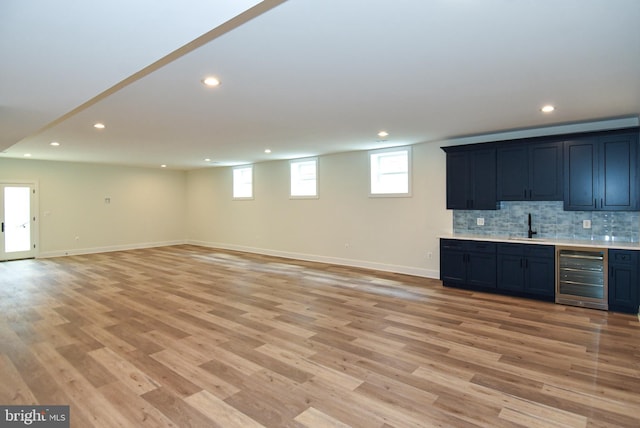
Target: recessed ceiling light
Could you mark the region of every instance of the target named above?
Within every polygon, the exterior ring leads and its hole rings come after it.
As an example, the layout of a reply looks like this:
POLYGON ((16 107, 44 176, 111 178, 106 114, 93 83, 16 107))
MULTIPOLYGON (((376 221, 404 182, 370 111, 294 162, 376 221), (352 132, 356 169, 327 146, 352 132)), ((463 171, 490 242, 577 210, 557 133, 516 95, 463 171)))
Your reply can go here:
POLYGON ((161 168, 165 168, 168 166, 166 164, 162 164, 161 167, 161 168))
POLYGON ((554 111, 555 109, 556 108, 552 105, 546 105, 542 107, 541 110, 544 113, 550 113, 554 111))
POLYGON ((204 160, 205 162, 209 162, 212 160, 209 158, 205 158, 204 160))
POLYGON ((388 132, 384 131, 380 131, 377 135, 380 137, 386 137, 390 134, 388 132))
POLYGON ((92 126, 94 126, 94 128, 99 129, 104 129, 105 127, 106 126, 102 123, 96 123, 92 126))
POLYGON ((24 157, 30 157, 33 156, 29 153, 26 153, 25 152, 24 157))
POLYGON ((56 147, 60 146, 60 143, 55 141, 54 141, 50 143, 50 145, 56 147))
POLYGON ((270 149, 266 149, 265 148, 264 153, 268 154, 272 152, 271 151, 270 149))
POLYGON ((202 81, 203 84, 208 87, 216 87, 220 85, 221 83, 219 79, 215 77, 211 76, 204 78, 202 81))

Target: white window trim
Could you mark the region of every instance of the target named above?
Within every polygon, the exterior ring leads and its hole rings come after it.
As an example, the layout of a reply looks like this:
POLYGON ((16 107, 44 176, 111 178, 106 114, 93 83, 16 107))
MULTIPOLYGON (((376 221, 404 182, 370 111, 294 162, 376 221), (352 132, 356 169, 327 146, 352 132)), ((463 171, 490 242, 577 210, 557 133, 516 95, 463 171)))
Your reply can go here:
POLYGON ((319 162, 317 157, 309 157, 307 158, 303 158, 293 159, 289 161, 289 199, 319 199, 319 162), (291 165, 297 163, 309 162, 314 160, 315 164, 315 195, 293 195, 291 187, 291 165))
POLYGON ((400 146, 398 147, 392 147, 381 149, 372 150, 368 151, 369 175, 368 173, 369 181, 369 197, 374 198, 404 197, 412 197, 412 146, 400 146), (383 153, 400 152, 398 151, 406 151, 408 164, 407 167, 407 192, 397 193, 373 193, 372 190, 372 155, 383 153))
POLYGON ((254 200, 254 169, 252 164, 248 165, 244 165, 238 166, 232 168, 232 196, 233 200, 254 200), (251 196, 235 196, 235 171, 239 169, 251 169, 251 196))

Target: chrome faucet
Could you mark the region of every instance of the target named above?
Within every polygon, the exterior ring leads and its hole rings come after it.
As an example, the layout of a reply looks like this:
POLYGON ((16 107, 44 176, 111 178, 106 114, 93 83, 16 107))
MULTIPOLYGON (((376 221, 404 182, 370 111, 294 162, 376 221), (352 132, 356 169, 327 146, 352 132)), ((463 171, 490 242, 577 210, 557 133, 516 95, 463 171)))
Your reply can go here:
POLYGON ((532 228, 532 217, 530 212, 528 215, 528 238, 530 239, 535 235, 537 234, 537 231, 533 231, 532 228))

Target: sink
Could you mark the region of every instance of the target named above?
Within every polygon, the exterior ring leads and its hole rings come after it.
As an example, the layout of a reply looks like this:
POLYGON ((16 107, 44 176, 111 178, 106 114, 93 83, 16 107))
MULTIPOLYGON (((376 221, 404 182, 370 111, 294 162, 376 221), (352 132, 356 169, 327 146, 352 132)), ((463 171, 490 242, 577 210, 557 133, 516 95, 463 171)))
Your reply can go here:
POLYGON ((508 237, 509 240, 513 240, 528 241, 540 241, 545 239, 543 238, 537 238, 519 237, 508 237))

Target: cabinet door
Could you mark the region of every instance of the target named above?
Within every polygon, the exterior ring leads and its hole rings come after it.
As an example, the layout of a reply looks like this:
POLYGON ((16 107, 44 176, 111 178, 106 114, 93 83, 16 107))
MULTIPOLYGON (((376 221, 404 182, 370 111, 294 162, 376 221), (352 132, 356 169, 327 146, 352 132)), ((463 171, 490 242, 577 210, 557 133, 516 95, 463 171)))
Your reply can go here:
POLYGON ((619 134, 566 142, 564 150, 564 210, 586 210, 627 211, 638 210, 637 179, 637 152, 638 138, 637 134, 619 134))
POLYGON ((457 284, 464 284, 466 281, 466 254, 462 251, 444 248, 441 243, 440 266, 440 278, 444 283, 457 284))
POLYGON ((637 210, 636 180, 637 158, 637 136, 627 134, 602 137, 598 138, 599 148, 599 184, 598 189, 600 198, 597 202, 598 209, 611 211, 616 210, 637 210))
POLYGON ((469 183, 469 172, 470 166, 468 152, 455 152, 447 153, 446 158, 446 203, 447 209, 469 209, 471 201, 469 183))
POLYGON ((470 152, 471 162, 471 182, 472 196, 471 194, 472 203, 470 208, 478 210, 493 210, 497 209, 496 157, 496 149, 486 149, 484 150, 474 150, 470 152))
POLYGON ((529 190, 528 199, 539 201, 558 201, 563 200, 563 190, 562 186, 563 180, 562 149, 563 147, 561 141, 552 143, 534 144, 529 149, 529 190))
POLYGON ((596 209, 597 189, 597 158, 598 154, 596 140, 594 139, 567 141, 564 146, 564 210, 585 210, 587 211, 596 209))
POLYGON ((497 199, 503 201, 519 201, 528 199, 529 179, 529 173, 528 168, 529 164, 528 155, 528 150, 526 146, 517 146, 513 147, 502 147, 497 150, 497 199))
POLYGON ((551 257, 528 257, 525 261, 525 292, 528 293, 543 296, 554 296, 555 292, 555 264, 553 256, 551 257))
POLYGON ((504 254, 498 254, 497 263, 497 288, 500 289, 514 291, 523 291, 524 287, 524 276, 523 265, 524 261, 522 256, 518 255, 504 254))
POLYGON ((486 288, 496 288, 496 254, 495 253, 469 253, 467 256, 467 284, 477 287, 486 288))
POLYGON ((631 313, 637 313, 639 304, 638 263, 638 253, 634 251, 614 250, 609 250, 609 281, 608 286, 609 310, 631 313))
POLYGON ((466 256, 463 252, 449 251, 444 250, 441 255, 441 280, 446 283, 457 284, 464 284, 466 281, 466 256))

